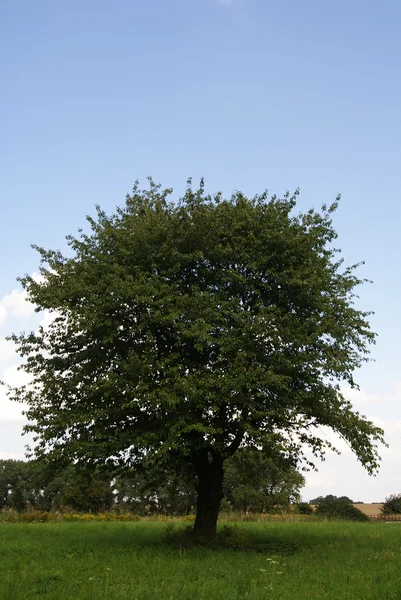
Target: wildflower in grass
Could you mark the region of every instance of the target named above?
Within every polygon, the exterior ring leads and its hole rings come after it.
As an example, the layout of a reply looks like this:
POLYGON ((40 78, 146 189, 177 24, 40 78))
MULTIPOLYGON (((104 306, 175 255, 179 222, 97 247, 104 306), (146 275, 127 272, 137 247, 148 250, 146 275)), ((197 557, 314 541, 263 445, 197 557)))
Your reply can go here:
POLYGON ((89 581, 93 581, 96 579, 93 577, 89 577, 88 579, 89 581))
POLYGON ((261 573, 262 572, 266 572, 266 569, 260 568, 261 573))
POLYGON ((277 571, 276 574, 282 574, 282 571, 277 571))

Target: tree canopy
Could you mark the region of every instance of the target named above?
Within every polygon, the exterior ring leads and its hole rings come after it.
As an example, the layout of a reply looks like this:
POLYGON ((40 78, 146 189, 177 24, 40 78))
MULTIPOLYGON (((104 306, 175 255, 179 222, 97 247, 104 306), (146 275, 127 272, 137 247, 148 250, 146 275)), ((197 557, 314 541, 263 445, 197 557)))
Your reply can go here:
POLYGON ((72 461, 135 465, 151 455, 194 470, 199 485, 195 530, 213 535, 222 496, 224 463, 241 446, 274 448, 297 464, 308 446, 317 457, 333 446, 321 434, 321 426, 329 427, 345 440, 370 474, 378 468, 377 443, 382 441, 382 431, 357 412, 339 390, 342 382, 356 388, 353 373, 367 358, 369 345, 376 339, 368 323, 369 314, 354 307, 356 289, 364 280, 356 276, 357 265, 345 266, 333 244, 337 236, 331 220, 338 203, 301 213, 296 213, 297 192, 280 199, 265 192, 250 198, 238 191, 229 198, 206 195, 202 181, 195 191, 189 181, 183 198, 170 202, 171 189, 164 189, 150 181, 149 189, 141 190, 137 182, 125 205, 109 216, 98 205, 96 218, 87 217, 90 230, 68 238, 70 254, 34 246, 41 256, 40 281, 27 275, 19 280, 38 311, 49 310, 56 317, 48 328, 12 336, 33 382, 12 391, 12 397, 27 404, 28 430, 37 434, 36 454, 72 461))

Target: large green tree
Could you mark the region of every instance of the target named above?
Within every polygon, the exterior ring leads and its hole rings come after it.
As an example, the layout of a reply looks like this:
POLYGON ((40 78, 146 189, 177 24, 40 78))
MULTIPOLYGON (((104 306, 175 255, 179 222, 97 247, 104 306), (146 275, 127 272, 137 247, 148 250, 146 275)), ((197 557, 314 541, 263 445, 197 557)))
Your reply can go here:
POLYGON ((168 200, 171 193, 150 181, 149 189, 141 190, 137 183, 124 206, 108 217, 98 206, 96 218, 88 217, 90 230, 68 238, 70 254, 40 248, 42 281, 25 275, 20 280, 30 299, 41 310, 53 311, 55 318, 49 328, 13 337, 33 382, 12 392, 14 399, 28 403, 29 430, 38 434, 36 454, 76 461, 134 465, 150 454, 178 465, 189 464, 197 477, 197 510, 194 532, 214 535, 223 489, 224 462, 242 446, 276 448, 286 456, 301 459, 304 447, 310 447, 317 457, 332 446, 321 435, 321 426, 327 426, 344 438, 370 473, 378 467, 377 443, 382 441, 382 431, 358 413, 339 391, 341 381, 355 387, 353 373, 366 359, 369 344, 375 340, 368 323, 369 313, 358 310, 353 303, 356 288, 363 282, 354 271, 358 265, 345 267, 333 245, 336 235, 330 220, 337 204, 297 214, 296 195, 269 199, 266 192, 249 199, 237 191, 230 199, 205 194, 203 183, 194 191, 189 181, 184 197, 175 203, 168 200))

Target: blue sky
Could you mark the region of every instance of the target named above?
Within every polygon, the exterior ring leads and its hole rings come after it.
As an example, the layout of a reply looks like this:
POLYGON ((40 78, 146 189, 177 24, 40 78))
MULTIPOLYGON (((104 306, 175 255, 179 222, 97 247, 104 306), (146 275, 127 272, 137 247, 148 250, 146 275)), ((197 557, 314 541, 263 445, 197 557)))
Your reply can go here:
MULTIPOLYGON (((301 187, 300 209, 332 201, 340 191, 343 199, 334 220, 346 262, 367 261, 360 273, 375 282, 360 289, 360 307, 376 311, 371 323, 380 336, 372 354, 376 362, 365 366, 358 375, 362 393, 353 397, 357 407, 384 425, 392 448, 383 452, 383 473, 371 480, 345 453, 342 458, 330 457, 309 480, 305 495, 323 492, 352 494, 353 488, 368 500, 379 500, 386 494, 398 491, 401 472, 401 398, 399 298, 401 294, 400 237, 401 141, 401 2, 395 1, 345 0, 179 0, 54 2, 49 0, 3 0, 0 6, 1 131, 0 152, 1 236, 0 321, 0 376, 13 372, 15 362, 1 336, 34 326, 37 321, 21 305, 21 296, 13 292, 18 275, 37 270, 39 260, 30 243, 65 249, 64 235, 74 233, 97 202, 108 212, 123 202, 135 179, 152 175, 155 180, 182 193, 187 177, 205 177, 208 190, 229 193, 238 188, 249 195, 266 189, 278 194, 301 187)), ((22 453, 17 415, 2 398, 0 456, 22 453)))

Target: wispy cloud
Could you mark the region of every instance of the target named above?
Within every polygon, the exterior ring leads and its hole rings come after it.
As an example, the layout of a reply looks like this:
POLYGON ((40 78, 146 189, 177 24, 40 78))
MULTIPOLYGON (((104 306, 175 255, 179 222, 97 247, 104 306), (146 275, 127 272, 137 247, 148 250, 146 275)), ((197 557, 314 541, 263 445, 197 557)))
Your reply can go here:
POLYGON ((0 363, 7 362, 12 358, 16 356, 14 344, 3 337, 0 337, 0 363))

